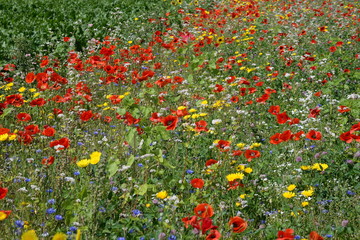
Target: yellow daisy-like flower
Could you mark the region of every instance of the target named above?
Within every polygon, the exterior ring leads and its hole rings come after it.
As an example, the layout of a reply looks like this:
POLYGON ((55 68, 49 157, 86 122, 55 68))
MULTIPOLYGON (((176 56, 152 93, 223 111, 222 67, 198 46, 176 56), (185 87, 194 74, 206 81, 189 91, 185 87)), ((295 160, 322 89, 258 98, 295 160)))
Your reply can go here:
POLYGON ((283 192, 283 197, 288 198, 296 197, 295 196, 296 194, 292 192, 285 192, 284 194, 283 192))
POLYGON ((181 110, 183 110, 187 108, 184 106, 180 106, 176 109, 181 110))
POLYGON ((311 189, 302 191, 301 194, 306 197, 308 197, 312 196, 314 192, 314 191, 312 187, 311 189))
POLYGON ((81 160, 76 163, 78 167, 79 167, 83 168, 88 166, 89 165, 91 160, 87 159, 83 159, 81 160))
POLYGON ((301 169, 304 170, 310 170, 311 168, 311 166, 301 166, 301 169))
POLYGON ((16 134, 10 134, 8 137, 8 139, 9 141, 17 139, 16 138, 16 134))
POLYGON ((61 233, 57 233, 53 236, 52 240, 67 240, 67 235, 63 233, 59 232, 61 233))
POLYGON ((288 186, 287 189, 289 191, 293 191, 296 187, 296 185, 292 184, 288 186))
POLYGON ((7 218, 7 214, 3 213, 5 212, 0 212, 0 221, 1 221, 7 218))
POLYGON ((37 240, 40 238, 38 238, 36 233, 35 230, 30 230, 25 232, 24 232, 21 237, 21 240, 37 240))
POLYGON ((245 169, 245 165, 238 165, 237 167, 237 171, 244 171, 245 169))
POLYGON ((6 141, 7 140, 9 135, 6 133, 5 134, 1 134, 0 137, 0 143, 2 141, 6 141))
POLYGON ((305 201, 300 204, 304 207, 309 205, 309 202, 305 201))
POLYGON ((247 195, 248 194, 241 194, 240 197, 241 199, 245 199, 247 195))
POLYGON ((165 191, 160 191, 162 192, 158 192, 156 195, 157 198, 161 199, 165 199, 168 195, 169 194, 165 191))
POLYGON ((192 108, 192 109, 189 110, 190 113, 193 113, 197 111, 197 110, 192 108))
POLYGON ((244 175, 243 173, 232 173, 234 174, 230 174, 226 176, 226 177, 229 182, 232 181, 236 180, 237 179, 241 179, 239 180, 243 179, 244 175))
POLYGON ((96 164, 100 161, 101 153, 102 152, 98 152, 97 151, 93 152, 90 156, 90 163, 92 164, 96 164))
POLYGON ((323 171, 329 167, 327 166, 329 165, 320 163, 316 163, 312 165, 311 168, 311 169, 321 171, 323 171))
POLYGON ((246 173, 250 173, 254 170, 252 168, 248 167, 244 169, 244 172, 246 173))
POLYGON ((247 145, 244 143, 239 143, 235 145, 240 148, 243 148, 247 145))

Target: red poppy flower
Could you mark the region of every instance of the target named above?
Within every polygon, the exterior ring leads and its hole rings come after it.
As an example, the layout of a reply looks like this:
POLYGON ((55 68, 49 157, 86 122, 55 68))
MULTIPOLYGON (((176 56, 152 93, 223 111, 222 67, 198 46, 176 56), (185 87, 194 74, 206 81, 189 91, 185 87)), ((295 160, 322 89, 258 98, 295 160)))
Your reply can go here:
POLYGON ((54 134, 56 133, 56 131, 54 128, 47 126, 45 126, 43 132, 42 130, 42 135, 50 137, 55 135, 54 134))
POLYGON ((300 131, 294 134, 292 134, 291 139, 296 141, 300 140, 300 138, 304 133, 304 131, 300 131))
POLYGON ((55 159, 53 158, 55 157, 51 156, 47 158, 43 158, 41 163, 44 165, 45 165, 49 166, 53 164, 55 159))
POLYGON ((228 224, 229 224, 232 229, 233 232, 236 233, 240 233, 246 230, 246 229, 248 225, 246 221, 240 217, 236 216, 231 218, 228 224))
POLYGON ((6 188, 0 188, 0 200, 5 198, 8 192, 8 189, 6 188))
POLYGON ((207 127, 206 129, 207 123, 207 122, 203 120, 201 120, 195 123, 196 126, 195 129, 197 132, 204 131, 208 131, 207 127))
POLYGON ((193 217, 188 217, 182 218, 182 222, 184 222, 185 226, 185 228, 188 228, 189 225, 194 226, 197 221, 197 216, 191 216, 193 217))
POLYGON ((178 117, 182 117, 190 114, 188 113, 187 109, 182 109, 184 110, 178 110, 174 111, 176 110, 171 110, 172 114, 174 114, 178 117))
POLYGON ((150 118, 150 121, 155 122, 153 123, 161 122, 161 119, 157 112, 154 113, 153 112, 150 118))
POLYGON ((218 161, 213 159, 208 159, 210 160, 207 160, 205 164, 206 166, 207 167, 212 165, 218 163, 218 161))
POLYGON ((313 140, 320 140, 322 139, 322 135, 321 132, 315 131, 316 130, 311 130, 306 134, 306 138, 313 140))
POLYGON ((23 131, 19 131, 18 134, 18 140, 19 142, 24 144, 26 145, 31 143, 33 139, 33 137, 29 134, 23 131))
POLYGON ((192 179, 190 183, 192 186, 192 187, 200 189, 203 188, 204 184, 204 180, 197 178, 193 179, 192 179))
POLYGON ((350 130, 350 133, 354 133, 356 131, 360 131, 360 122, 358 123, 353 125, 350 130))
POLYGON ((33 107, 38 106, 38 107, 42 106, 46 104, 46 100, 43 98, 37 98, 39 99, 35 99, 30 102, 30 106, 33 107))
POLYGON ((62 139, 51 141, 53 142, 50 142, 49 146, 52 147, 57 147, 57 150, 62 150, 68 148, 69 148, 70 144, 70 140, 67 138, 60 138, 62 139))
POLYGON ((290 240, 294 239, 294 230, 292 229, 287 229, 284 231, 278 231, 277 238, 276 240, 290 240))
POLYGON ((273 115, 275 115, 279 114, 280 110, 280 106, 278 105, 274 106, 270 106, 269 110, 267 111, 273 115))
POLYGON ((284 141, 280 138, 281 133, 280 135, 280 133, 278 133, 274 134, 274 135, 270 137, 270 143, 273 144, 278 144, 284 141))
POLYGON ((236 103, 239 101, 239 97, 237 96, 232 96, 230 99, 231 102, 236 103))
POLYGON ((247 160, 248 158, 249 163, 252 159, 260 157, 261 155, 259 151, 255 150, 246 150, 244 155, 247 160))
POLYGON ((309 112, 308 118, 315 118, 319 115, 321 110, 317 107, 313 109, 310 109, 310 114, 309 112))
POLYGON ((219 150, 220 149, 221 152, 227 152, 229 151, 231 142, 229 141, 223 140, 219 140, 216 146, 219 150))
POLYGON ((195 215, 201 218, 208 218, 212 217, 214 213, 213 210, 212 206, 206 203, 204 203, 197 205, 194 209, 194 211, 195 215))
POLYGON ((309 236, 310 240, 324 240, 324 238, 315 231, 312 231, 309 236))
POLYGON ((205 239, 206 240, 218 240, 222 237, 221 236, 220 232, 215 229, 213 229, 209 232, 211 233, 207 235, 205 239))
POLYGON ((280 139, 284 141, 286 141, 290 140, 290 139, 292 135, 291 131, 289 130, 288 130, 284 131, 284 132, 280 134, 280 139))
POLYGON ((165 127, 166 125, 166 130, 174 130, 176 127, 178 122, 178 118, 177 116, 169 115, 161 119, 161 123, 162 122, 165 127))
POLYGON ((338 107, 338 110, 340 113, 349 112, 350 110, 351 109, 345 106, 342 105, 338 107))
POLYGON ((225 89, 222 85, 218 84, 216 84, 215 89, 214 88, 213 92, 221 92, 225 90, 225 89))
POLYGON ((346 132, 345 132, 340 135, 340 140, 345 141, 347 143, 351 143, 353 141, 352 137, 352 133, 351 135, 350 131, 346 132))
POLYGON ((23 105, 24 101, 24 99, 23 99, 21 94, 13 94, 15 95, 6 96, 6 100, 5 103, 11 105, 16 106, 14 107, 19 107, 23 105))
POLYGON ((336 46, 331 46, 329 49, 330 52, 335 52, 337 50, 336 46))
POLYGON ((241 156, 243 153, 243 151, 239 150, 234 150, 232 153, 233 156, 241 156))
POLYGON ((21 113, 17 114, 17 120, 27 122, 25 121, 29 121, 31 120, 31 116, 29 114, 25 113, 21 113))
POLYGON ((290 125, 299 124, 300 123, 300 119, 296 118, 291 119, 288 123, 290 125))
POLYGON ((29 125, 24 128, 27 134, 31 135, 31 136, 36 134, 40 132, 40 130, 38 126, 36 125, 29 125))
POLYGON ((286 112, 284 112, 277 115, 277 122, 280 124, 284 124, 288 121, 291 120, 289 116, 288 116, 286 112))
POLYGON ((26 83, 32 83, 35 79, 35 74, 32 72, 31 72, 27 74, 25 78, 26 83))
POLYGON ((63 111, 61 109, 55 108, 53 110, 54 115, 58 115, 63 113, 63 111))
POLYGON ((87 110, 89 111, 85 111, 81 113, 80 118, 81 120, 85 122, 85 121, 89 121, 93 116, 92 110, 87 110))

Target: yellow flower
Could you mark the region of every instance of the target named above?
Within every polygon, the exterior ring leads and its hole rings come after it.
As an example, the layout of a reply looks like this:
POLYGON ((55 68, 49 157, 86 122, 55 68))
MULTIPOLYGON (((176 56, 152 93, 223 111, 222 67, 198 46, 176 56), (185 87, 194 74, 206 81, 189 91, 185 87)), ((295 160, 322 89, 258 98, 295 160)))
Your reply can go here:
POLYGON ((63 233, 59 232, 61 233, 57 233, 53 236, 52 240, 67 240, 67 235, 63 233))
POLYGON ((36 233, 35 230, 30 230, 25 232, 24 232, 21 237, 21 240, 37 240, 40 238, 38 238, 36 233))
POLYGON ((241 194, 240 197, 242 199, 246 199, 244 198, 248 195, 246 194, 241 194))
POLYGON ((296 185, 292 184, 288 186, 287 189, 289 191, 293 191, 296 187, 296 185))
POLYGON ((23 92, 27 89, 24 87, 22 87, 18 89, 18 92, 23 92))
POLYGON ((321 171, 323 171, 329 167, 327 166, 329 165, 320 163, 316 163, 312 165, 311 168, 311 169, 321 171))
POLYGON ((305 190, 301 192, 302 195, 308 197, 312 196, 314 192, 313 188, 312 187, 308 190, 305 190))
POLYGON ((9 141, 17 139, 16 138, 16 134, 10 134, 8 137, 8 139, 9 141))
POLYGON ((237 171, 244 171, 245 169, 245 165, 238 165, 237 167, 237 171))
POLYGON ((311 168, 311 166, 301 166, 301 169, 304 170, 310 170, 311 168))
POLYGON ((197 110, 192 108, 192 109, 189 110, 190 113, 196 112, 197 110))
POLYGON ((6 133, 5 134, 1 134, 0 137, 0 143, 2 141, 6 141, 7 140, 9 135, 6 133))
POLYGON ((254 169, 248 167, 243 170, 247 173, 251 173, 253 170, 254 169))
POLYGON ((238 146, 236 147, 242 148, 246 146, 247 145, 243 143, 239 143, 235 145, 238 146))
POLYGON ((29 91, 31 92, 35 92, 38 91, 34 88, 30 88, 29 91))
POLYGON ((310 205, 309 204, 309 202, 305 201, 301 203, 303 207, 310 205))
POLYGON ((161 199, 165 199, 168 195, 169 194, 165 191, 160 191, 162 192, 158 192, 156 195, 157 198, 161 199))
POLYGON ((3 213, 5 212, 0 212, 0 221, 1 221, 7 218, 7 214, 3 213))
POLYGON ((90 156, 90 163, 93 164, 97 164, 100 160, 101 152, 98 152, 97 151, 93 152, 90 156))
POLYGON ((244 175, 243 173, 233 173, 235 174, 230 174, 226 176, 227 180, 229 181, 233 181, 237 179, 241 179, 239 180, 243 179, 244 175))
POLYGON ((180 106, 176 109, 181 110, 183 110, 187 108, 184 106, 180 106))
POLYGON ((292 192, 285 192, 284 194, 283 192, 283 197, 288 198, 296 197, 295 196, 296 194, 292 192))
POLYGON ((254 143, 250 146, 255 147, 260 147, 261 145, 261 143, 254 143))
POLYGON ((76 163, 78 167, 79 167, 83 168, 88 166, 89 165, 91 160, 87 159, 83 159, 81 160, 76 163))

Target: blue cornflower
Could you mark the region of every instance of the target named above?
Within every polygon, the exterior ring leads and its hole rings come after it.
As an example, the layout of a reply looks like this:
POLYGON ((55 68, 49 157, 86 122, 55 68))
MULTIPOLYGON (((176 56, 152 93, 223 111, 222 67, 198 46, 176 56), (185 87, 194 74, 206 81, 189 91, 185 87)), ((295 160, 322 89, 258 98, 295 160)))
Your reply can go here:
POLYGON ((59 215, 56 215, 55 217, 55 221, 56 220, 58 221, 63 220, 63 216, 59 215))
POLYGON ((195 173, 194 172, 193 170, 189 169, 186 171, 186 173, 191 174, 195 173))
POLYGON ((141 215, 141 211, 137 209, 133 209, 135 210, 132 210, 133 216, 137 216, 141 215))
POLYGON ((55 199, 50 199, 46 202, 49 204, 55 204, 56 200, 55 202, 55 199))
POLYGON ((48 214, 52 214, 56 212, 56 209, 52 208, 50 208, 46 210, 47 215, 48 214))
POLYGON ((77 227, 73 226, 72 226, 68 229, 73 232, 77 231, 77 227))
POLYGON ((24 224, 24 222, 20 220, 16 220, 15 222, 15 226, 19 228, 23 228, 24 224))
POLYGON ((75 176, 79 176, 80 174, 80 172, 79 171, 75 171, 74 174, 75 176))
POLYGON ((168 240, 176 240, 178 238, 174 235, 170 235, 172 236, 168 237, 168 240))

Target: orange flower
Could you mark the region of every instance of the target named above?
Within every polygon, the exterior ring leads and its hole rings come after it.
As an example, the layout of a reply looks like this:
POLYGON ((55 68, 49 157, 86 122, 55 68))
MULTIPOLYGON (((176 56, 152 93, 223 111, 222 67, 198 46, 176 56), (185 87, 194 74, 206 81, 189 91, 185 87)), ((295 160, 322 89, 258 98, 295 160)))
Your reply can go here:
POLYGON ((311 239, 309 240, 324 240, 324 238, 315 231, 312 231, 310 234, 309 238, 311 239))
POLYGON ((191 180, 190 185, 191 183, 192 187, 200 189, 203 188, 204 184, 204 180, 198 178, 194 178, 196 179, 191 180))
POLYGON ((197 205, 194 209, 194 211, 195 215, 201 218, 208 218, 212 217, 214 213, 213 210, 212 206, 206 203, 204 203, 197 205))
POLYGON ((236 216, 231 218, 228 224, 232 227, 232 231, 235 233, 240 233, 246 230, 246 229, 248 225, 246 221, 240 217, 236 216))

